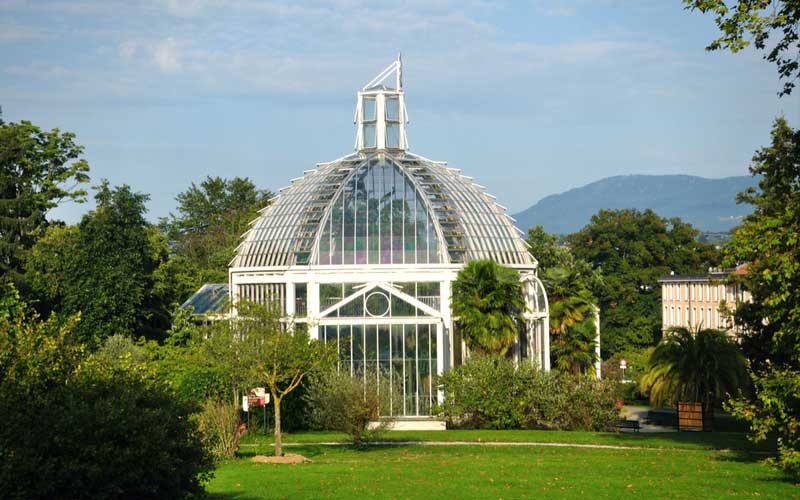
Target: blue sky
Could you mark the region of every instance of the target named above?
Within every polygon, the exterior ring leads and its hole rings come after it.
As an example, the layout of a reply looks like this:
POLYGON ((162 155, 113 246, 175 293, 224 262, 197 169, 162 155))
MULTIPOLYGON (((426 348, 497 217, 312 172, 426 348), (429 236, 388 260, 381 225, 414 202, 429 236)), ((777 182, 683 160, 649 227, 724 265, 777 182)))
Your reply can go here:
MULTIPOLYGON (((150 194, 149 217, 154 220, 174 209, 174 195, 208 175, 248 176, 260 186, 275 190, 317 163, 350 153, 354 140, 353 111, 356 91, 392 61, 399 50, 403 52, 411 150, 432 159, 445 160, 488 188, 512 213, 528 207, 542 197, 618 174, 690 174, 712 177, 744 175, 754 150, 768 142, 770 124, 781 113, 796 127, 800 124, 800 96, 779 99, 776 69, 751 50, 735 55, 702 50, 717 33, 712 18, 683 10, 680 0, 549 0, 518 2, 498 0, 322 1, 188 0, 31 2, 0 0, 0 103, 5 121, 30 120, 41 126, 75 132, 91 165, 93 182, 105 178, 150 194)), ((92 205, 62 206, 52 215, 74 222, 92 205)))

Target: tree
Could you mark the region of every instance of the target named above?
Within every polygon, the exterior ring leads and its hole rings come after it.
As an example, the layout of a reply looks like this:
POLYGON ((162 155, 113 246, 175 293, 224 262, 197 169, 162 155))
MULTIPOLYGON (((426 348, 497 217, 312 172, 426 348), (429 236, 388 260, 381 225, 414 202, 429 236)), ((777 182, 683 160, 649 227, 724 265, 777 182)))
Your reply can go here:
POLYGON ((452 286, 452 311, 457 320, 457 324, 469 349, 481 352, 505 354, 518 338, 519 329, 525 324, 523 314, 526 308, 518 273, 512 269, 500 265, 490 260, 475 260, 468 263, 458 274, 452 286))
POLYGON ((728 265, 747 263, 747 273, 736 277, 752 295, 752 303, 737 304, 735 318, 742 331, 742 346, 748 361, 755 388, 755 400, 740 398, 734 404, 735 413, 749 420, 757 439, 764 439, 770 431, 779 434, 780 466, 800 478, 800 371, 800 297, 797 292, 800 287, 800 254, 797 247, 800 229, 800 131, 792 129, 782 117, 775 121, 772 133, 772 145, 763 148, 754 155, 750 171, 755 176, 761 176, 757 188, 752 188, 740 194, 739 201, 753 205, 754 210, 733 233, 732 240, 726 248, 726 261, 728 265))
POLYGON ((221 282, 227 279, 225 269, 234 255, 234 250, 242 234, 247 230, 249 222, 257 216, 259 210, 267 206, 273 194, 266 190, 258 190, 250 179, 237 177, 226 179, 218 177, 208 177, 198 185, 194 183, 186 190, 176 196, 178 215, 171 214, 169 218, 161 221, 162 230, 168 237, 172 250, 176 255, 184 257, 195 266, 195 289, 205 282, 221 282))
POLYGON ((306 377, 321 370, 332 368, 335 354, 321 342, 311 338, 305 329, 284 321, 281 316, 279 307, 274 304, 263 305, 245 302, 236 304, 236 315, 215 325, 210 337, 210 352, 217 354, 225 365, 223 371, 227 374, 233 390, 234 398, 238 398, 241 390, 263 384, 269 388, 274 411, 275 456, 282 456, 281 405, 284 398, 298 387, 306 377))
POLYGON ((116 334, 157 339, 163 338, 172 321, 170 313, 178 300, 175 290, 188 290, 185 276, 169 265, 166 239, 144 219, 146 195, 134 192, 127 186, 111 188, 106 181, 96 188, 97 208, 83 217, 78 226, 51 225, 32 248, 25 267, 31 302, 43 316, 55 311, 69 315, 82 312, 82 320, 75 330, 85 342, 100 344, 105 337, 116 334))
POLYGON ((718 252, 710 245, 697 242, 698 230, 677 218, 665 219, 648 209, 643 212, 633 209, 620 210, 602 210, 593 216, 589 224, 580 231, 567 237, 567 242, 574 257, 588 262, 603 273, 602 285, 591 290, 598 299, 603 319, 603 357, 607 358, 618 351, 643 348, 655 344, 661 335, 660 290, 657 280, 671 271, 678 273, 700 273, 717 264, 718 252))
POLYGON ((69 281, 75 277, 71 274, 75 268, 76 250, 80 232, 78 226, 50 225, 45 232, 32 248, 25 264, 25 278, 29 291, 29 301, 42 315, 47 316, 52 312, 61 309, 62 302, 67 293, 66 288, 69 281))
POLYGON ((728 334, 722 330, 705 329, 694 332, 682 327, 670 329, 650 356, 647 372, 641 380, 641 389, 643 393, 649 392, 651 401, 657 405, 665 403, 674 404, 679 401, 699 402, 703 404, 707 414, 712 415, 715 404, 748 384, 744 358, 739 348, 728 334))
POLYGON ((183 498, 200 493, 212 467, 211 457, 202 445, 194 419, 189 418, 193 406, 179 401, 170 394, 147 365, 130 357, 130 345, 112 347, 92 356, 73 333, 80 316, 60 317, 53 315, 45 322, 21 307, 13 307, 14 313, 0 316, 0 415, 4 415, 0 433, 0 489, 8 499, 49 498, 183 498))
POLYGON ((528 241, 532 254, 539 262, 539 275, 547 291, 550 315, 551 353, 554 366, 561 370, 576 374, 586 371, 591 374, 595 373, 591 368, 596 359, 596 345, 597 325, 595 319, 597 300, 590 290, 602 287, 602 278, 598 270, 592 268, 591 264, 581 259, 576 259, 568 247, 558 244, 558 236, 546 234, 542 226, 536 226, 528 231, 528 241))
POLYGON ((688 9, 715 14, 715 21, 722 34, 708 46, 705 50, 729 50, 734 54, 751 45, 750 37, 757 50, 767 50, 764 59, 777 65, 780 79, 786 80, 779 95, 783 96, 791 93, 800 74, 800 46, 798 34, 800 23, 800 0, 735 0, 731 1, 721 0, 682 0, 688 9), (782 37, 768 49, 767 44, 773 34, 782 37))
POLYGON ((27 121, 16 123, 6 123, 0 117, 0 276, 20 284, 22 271, 29 251, 48 225, 46 217, 49 210, 65 200, 85 202, 86 192, 78 186, 89 181, 89 166, 85 159, 80 159, 84 148, 74 142, 75 135, 71 133, 62 133, 57 129, 44 131, 27 121))

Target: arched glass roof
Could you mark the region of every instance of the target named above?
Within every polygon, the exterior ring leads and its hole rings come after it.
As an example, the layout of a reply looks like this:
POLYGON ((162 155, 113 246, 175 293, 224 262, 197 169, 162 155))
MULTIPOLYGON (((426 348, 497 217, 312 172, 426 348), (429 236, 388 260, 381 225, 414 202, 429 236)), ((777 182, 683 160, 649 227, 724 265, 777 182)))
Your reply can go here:
POLYGON ((325 164, 292 181, 292 185, 280 190, 279 194, 252 224, 238 248, 231 267, 270 267, 274 266, 460 263, 475 259, 491 259, 502 264, 534 265, 526 244, 503 207, 479 186, 455 169, 410 153, 377 151, 369 154, 359 152, 325 164))

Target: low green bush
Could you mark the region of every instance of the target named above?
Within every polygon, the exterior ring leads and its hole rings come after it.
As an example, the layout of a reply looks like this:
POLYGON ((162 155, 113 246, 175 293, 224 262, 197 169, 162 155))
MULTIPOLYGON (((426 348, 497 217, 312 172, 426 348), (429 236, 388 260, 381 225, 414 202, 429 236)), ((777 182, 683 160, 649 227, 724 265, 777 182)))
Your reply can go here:
POLYGON ((0 322, 0 489, 3 499, 54 499, 183 498, 202 494, 202 486, 212 470, 212 458, 203 445, 195 420, 191 418, 192 406, 177 399, 145 364, 137 363, 127 353, 88 355, 82 345, 73 342, 72 327, 78 319, 39 321, 34 318, 19 317, 0 322))
POLYGON ((309 419, 313 427, 320 430, 330 430, 343 432, 349 434, 354 444, 362 444, 376 439, 391 424, 392 419, 384 416, 389 414, 392 390, 388 383, 378 383, 374 373, 364 378, 353 377, 349 374, 333 370, 314 377, 307 389, 305 396, 309 409, 309 419))
POLYGON ((613 429, 619 418, 619 413, 615 405, 614 383, 594 380, 588 377, 541 371, 527 364, 516 366, 511 360, 501 357, 481 355, 473 355, 467 363, 440 376, 440 386, 446 398, 438 410, 451 427, 491 429, 513 429, 517 428, 604 431, 613 429))

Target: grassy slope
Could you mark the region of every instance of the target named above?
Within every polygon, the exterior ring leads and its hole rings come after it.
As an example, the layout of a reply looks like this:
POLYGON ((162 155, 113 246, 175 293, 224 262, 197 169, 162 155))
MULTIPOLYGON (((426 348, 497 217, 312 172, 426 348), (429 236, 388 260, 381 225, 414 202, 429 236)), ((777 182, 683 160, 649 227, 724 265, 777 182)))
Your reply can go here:
POLYGON ((537 447, 434 447, 412 446, 376 447, 361 451, 346 447, 328 447, 306 445, 289 450, 310 457, 314 463, 298 465, 267 465, 250 463, 246 456, 221 465, 208 489, 217 499, 306 498, 414 498, 437 499, 468 498, 549 498, 582 499, 591 497, 660 499, 665 498, 722 498, 752 496, 768 499, 800 499, 800 488, 782 480, 778 472, 746 454, 691 449, 669 450, 648 449, 624 450, 537 447))

